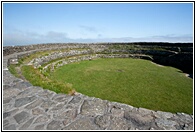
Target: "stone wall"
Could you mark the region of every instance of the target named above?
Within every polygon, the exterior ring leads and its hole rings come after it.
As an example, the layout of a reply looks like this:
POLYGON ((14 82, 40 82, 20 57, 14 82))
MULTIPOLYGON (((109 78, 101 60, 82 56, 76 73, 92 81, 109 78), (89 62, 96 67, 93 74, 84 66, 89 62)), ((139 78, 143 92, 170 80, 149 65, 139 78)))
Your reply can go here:
MULTIPOLYGON (((44 90, 43 88, 31 85, 29 82, 15 77, 9 72, 8 67, 8 61, 13 61, 9 63, 16 63, 18 58, 29 54, 35 51, 29 51, 27 52, 16 53, 9 55, 3 57, 3 130, 8 130, 12 131, 19 130, 27 130, 25 131, 34 130, 143 130, 156 130, 160 131, 165 130, 194 130, 193 123, 193 115, 182 113, 173 113, 146 109, 144 108, 137 108, 130 105, 115 102, 111 102, 106 100, 102 100, 98 98, 90 97, 77 93, 76 95, 72 96, 64 94, 57 94, 54 92, 48 90, 44 90)), ((112 55, 106 55, 106 57, 115 57, 112 55)), ((88 58, 92 58, 86 55, 85 59, 88 58)))
MULTIPOLYGON (((106 100, 102 100, 98 98, 90 97, 78 93, 73 96, 62 94, 57 94, 54 92, 47 90, 45 90, 39 87, 31 85, 29 82, 15 77, 9 72, 8 68, 9 62, 13 64, 18 62, 18 58, 21 58, 29 55, 37 51, 37 50, 19 52, 5 56, 3 56, 3 130, 12 130, 10 131, 19 130, 90 130, 156 130, 160 131, 167 130, 194 130, 193 125, 193 115, 182 113, 173 113, 160 111, 156 111, 150 110, 143 108, 137 108, 130 105, 115 102, 111 102, 106 100)), ((70 57, 70 61, 77 61, 96 58, 104 58, 127 57, 135 56, 136 58, 140 58, 142 55, 140 54, 130 54, 93 54, 91 55, 83 55, 75 57, 70 57)), ((99 51, 103 50, 105 46, 101 47, 99 51)), ((96 50, 99 47, 92 47, 96 50)), ((45 48, 41 49, 38 50, 47 49, 45 48)), ((152 58, 150 56, 146 58, 152 58)), ((147 55, 143 55, 145 57, 147 55)))
POLYGON ((19 46, 15 46, 3 47, 3 55, 7 55, 19 52, 29 51, 33 50, 37 51, 43 49, 48 50, 53 49, 57 49, 70 48, 68 49, 76 48, 85 49, 83 48, 89 49, 92 51, 89 53, 100 54, 121 54, 142 55, 147 55, 142 57, 144 57, 144 59, 150 59, 146 56, 148 56, 152 57, 153 61, 154 62, 163 65, 172 66, 182 70, 182 71, 186 73, 193 74, 193 44, 191 43, 145 43, 139 42, 137 43, 102 43, 86 44, 80 43, 82 44, 70 44, 72 43, 65 44, 61 43, 55 44, 41 44, 35 45, 19 46), (131 48, 126 48, 126 47, 130 47, 131 48))

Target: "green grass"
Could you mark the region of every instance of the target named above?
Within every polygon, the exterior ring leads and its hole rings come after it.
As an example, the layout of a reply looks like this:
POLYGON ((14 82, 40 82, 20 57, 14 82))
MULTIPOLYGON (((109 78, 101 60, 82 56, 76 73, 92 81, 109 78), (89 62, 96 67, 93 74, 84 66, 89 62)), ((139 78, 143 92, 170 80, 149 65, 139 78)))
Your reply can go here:
POLYGON ((84 61, 76 63, 69 64, 59 68, 53 73, 52 72, 50 78, 63 83, 68 83, 73 84, 73 88, 78 92, 85 94, 89 96, 97 97, 102 99, 124 103, 129 104, 136 107, 142 107, 154 110, 159 110, 173 112, 182 112, 192 114, 193 110, 193 80, 186 77, 180 70, 170 67, 161 67, 151 63, 150 61, 137 59, 99 59, 95 60, 89 61, 84 61))
POLYGON ((56 92, 57 93, 65 93, 67 94, 73 90, 72 85, 68 83, 66 84, 62 83, 62 82, 49 79, 41 74, 39 70, 33 68, 33 66, 27 66, 25 65, 21 67, 22 72, 23 76, 35 86, 39 86, 45 88, 43 89, 48 89, 56 92))
POLYGON ((17 67, 19 67, 19 65, 10 64, 10 66, 8 68, 11 73, 17 77, 21 77, 20 76, 17 71, 16 68, 17 67))

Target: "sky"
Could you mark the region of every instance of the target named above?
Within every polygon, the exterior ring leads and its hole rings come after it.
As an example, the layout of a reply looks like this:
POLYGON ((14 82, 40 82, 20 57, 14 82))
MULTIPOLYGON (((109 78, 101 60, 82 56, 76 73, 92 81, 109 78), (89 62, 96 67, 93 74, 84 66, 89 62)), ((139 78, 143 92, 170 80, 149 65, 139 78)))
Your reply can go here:
POLYGON ((46 43, 61 43, 76 42, 80 43, 103 42, 193 42, 193 3, 152 3, 148 2, 144 3, 139 2, 113 3, 106 3, 102 2, 92 3, 78 3, 74 2, 70 3, 66 2, 56 3, 45 3, 47 2, 39 3, 17 3, 3 2, 3 46, 24 45, 46 43))

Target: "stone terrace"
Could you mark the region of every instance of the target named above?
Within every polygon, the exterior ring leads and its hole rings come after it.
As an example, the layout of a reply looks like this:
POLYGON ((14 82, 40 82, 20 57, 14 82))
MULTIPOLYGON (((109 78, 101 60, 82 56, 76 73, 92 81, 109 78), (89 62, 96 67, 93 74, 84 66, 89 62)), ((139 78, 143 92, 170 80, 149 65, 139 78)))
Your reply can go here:
POLYGON ((89 97, 79 93, 73 96, 68 95, 64 94, 57 94, 51 91, 42 89, 41 87, 33 86, 29 82, 15 77, 9 72, 8 67, 8 59, 15 58, 19 55, 29 53, 34 51, 30 50, 27 52, 21 52, 3 56, 3 130, 193 130, 193 115, 189 115, 184 113, 178 113, 174 114, 169 112, 156 111, 150 110, 143 108, 137 108, 129 105, 98 99, 100 98, 89 97))

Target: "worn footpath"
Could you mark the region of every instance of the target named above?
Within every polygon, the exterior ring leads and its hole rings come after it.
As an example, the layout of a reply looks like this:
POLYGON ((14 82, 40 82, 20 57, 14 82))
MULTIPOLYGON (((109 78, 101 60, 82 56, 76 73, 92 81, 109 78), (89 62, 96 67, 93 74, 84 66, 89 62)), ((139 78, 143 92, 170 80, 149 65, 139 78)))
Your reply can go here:
POLYGON ((193 115, 190 115, 182 113, 177 113, 175 114, 167 112, 158 111, 154 111, 142 108, 136 108, 132 106, 124 104, 98 99, 100 98, 89 97, 82 94, 79 94, 72 96, 64 94, 57 94, 51 91, 42 89, 41 87, 33 86, 27 81, 14 77, 9 71, 7 67, 7 62, 9 58, 16 56, 16 53, 11 55, 5 56, 3 58, 3 130, 193 130, 193 115))

